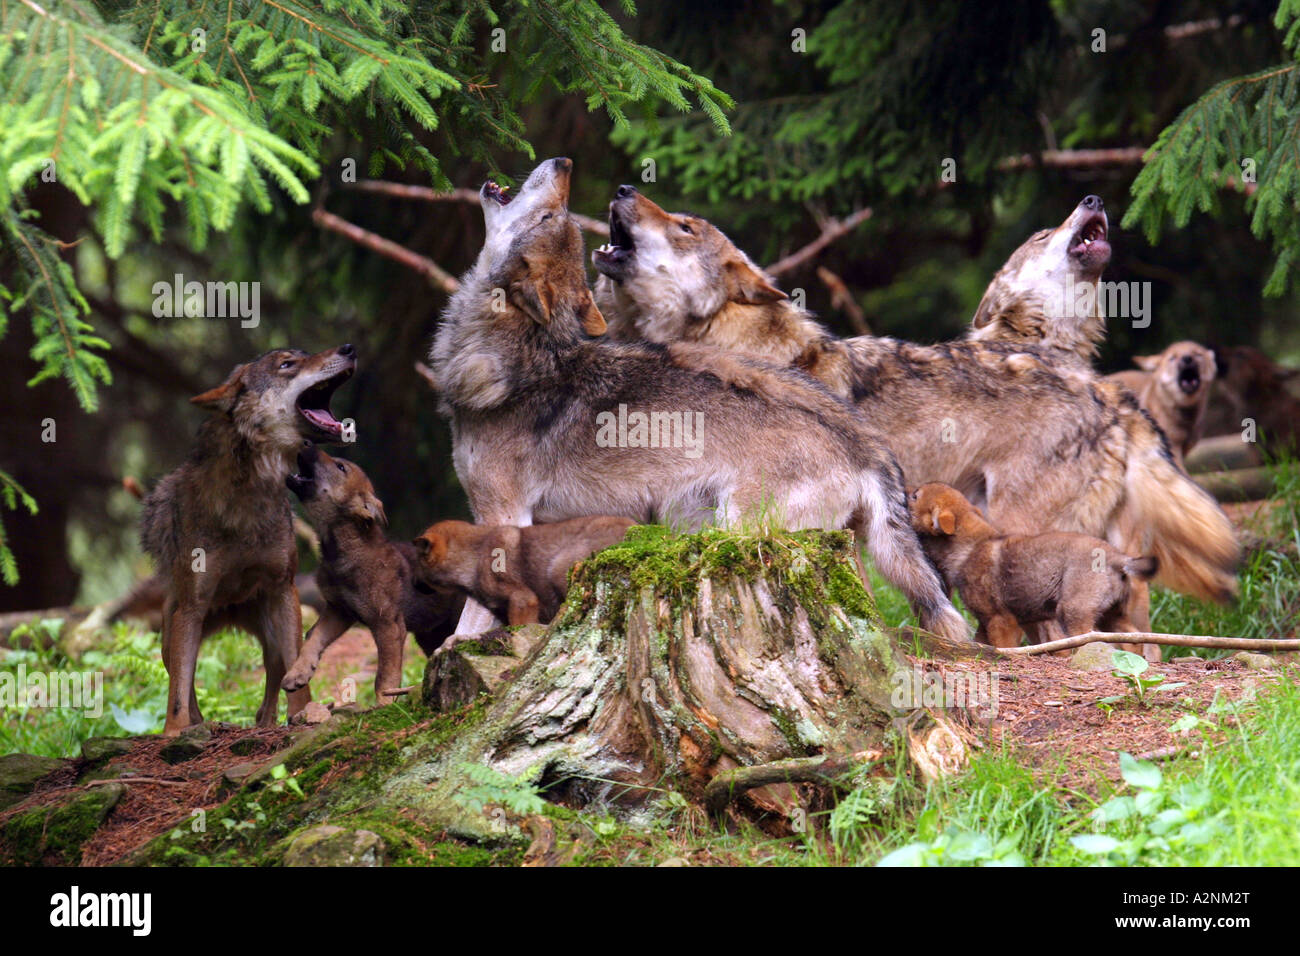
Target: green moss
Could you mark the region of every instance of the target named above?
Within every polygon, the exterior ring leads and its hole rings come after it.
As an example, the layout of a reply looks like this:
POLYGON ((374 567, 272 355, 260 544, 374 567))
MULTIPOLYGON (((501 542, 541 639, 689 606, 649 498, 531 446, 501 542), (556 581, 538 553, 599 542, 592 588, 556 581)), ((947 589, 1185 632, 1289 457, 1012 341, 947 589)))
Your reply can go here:
POLYGON ((82 846, 100 826, 126 790, 122 784, 109 784, 93 788, 60 805, 40 807, 13 817, 4 827, 3 840, 6 854, 18 865, 35 865, 42 862, 52 862, 75 865, 80 863, 82 846))

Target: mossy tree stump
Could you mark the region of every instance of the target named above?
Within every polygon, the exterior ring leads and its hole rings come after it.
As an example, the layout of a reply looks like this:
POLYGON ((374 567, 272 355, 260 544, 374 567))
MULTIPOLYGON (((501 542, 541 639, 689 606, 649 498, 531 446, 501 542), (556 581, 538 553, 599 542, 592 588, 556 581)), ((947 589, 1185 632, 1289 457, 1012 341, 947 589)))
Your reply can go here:
MULTIPOLYGON (((624 543, 602 552, 576 568, 567 603, 548 631, 513 668, 495 667, 502 678, 481 722, 461 735, 423 781, 438 791, 455 786, 455 765, 478 764, 545 787, 548 794, 583 804, 595 800, 631 804, 654 799, 666 788, 717 807, 728 800, 724 792, 785 781, 823 781, 905 746, 927 776, 954 768, 965 758, 962 736, 942 715, 918 714, 897 705, 908 664, 885 630, 861 576, 848 532, 805 532, 760 536, 713 530, 683 537, 655 527, 637 527, 624 543)), ((460 668, 435 660, 424 683, 426 698, 435 700, 460 668)), ((747 796, 764 809, 780 809, 780 798, 770 790, 747 796)), ((461 645, 449 655, 481 653, 485 648, 461 645)))

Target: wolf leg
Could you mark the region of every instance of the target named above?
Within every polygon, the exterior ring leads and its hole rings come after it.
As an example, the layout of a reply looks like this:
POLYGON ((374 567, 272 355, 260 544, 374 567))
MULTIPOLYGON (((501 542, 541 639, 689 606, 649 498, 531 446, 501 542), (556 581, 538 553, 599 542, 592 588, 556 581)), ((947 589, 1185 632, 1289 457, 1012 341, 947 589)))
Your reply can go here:
POLYGON ((307 685, 318 666, 324 651, 345 632, 354 622, 351 618, 340 614, 335 608, 327 607, 311 629, 299 655, 281 683, 281 687, 286 691, 295 691, 307 685))

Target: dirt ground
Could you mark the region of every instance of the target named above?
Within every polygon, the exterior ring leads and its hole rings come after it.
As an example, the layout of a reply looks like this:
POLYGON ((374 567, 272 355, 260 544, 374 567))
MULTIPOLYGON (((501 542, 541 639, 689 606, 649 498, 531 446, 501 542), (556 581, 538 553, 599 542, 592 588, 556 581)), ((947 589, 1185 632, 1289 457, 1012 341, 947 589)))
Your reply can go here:
MULTIPOLYGON (((1155 761, 1199 756, 1209 724, 1190 731, 1173 731, 1173 724, 1190 713, 1210 720, 1210 740, 1225 733, 1233 718, 1230 705, 1248 701, 1280 680, 1295 679, 1297 668, 1255 671, 1233 657, 1210 661, 1188 656, 1152 666, 1148 674, 1163 674, 1165 684, 1182 683, 1174 690, 1151 693, 1139 703, 1128 684, 1106 670, 1092 671, 1075 668, 1068 657, 1043 656, 951 661, 911 658, 913 666, 947 684, 979 691, 967 703, 964 720, 979 746, 991 751, 1004 750, 1060 786, 1095 794, 1119 778, 1118 756, 1121 751, 1155 761), (1122 698, 1106 705, 1104 698, 1122 698)), ((158 755, 167 741, 160 737, 140 738, 129 752, 113 759, 94 774, 126 781, 127 790, 107 821, 84 847, 83 864, 109 865, 157 835, 190 823, 192 811, 217 807, 238 786, 229 779, 288 745, 297 728, 249 729, 215 725, 211 740, 199 757, 172 766, 158 755)), ((324 697, 346 677, 353 677, 360 688, 374 679, 376 647, 365 629, 352 629, 327 650, 312 686, 324 697)), ((23 803, 0 814, 0 823, 15 812, 64 799, 87 768, 78 760, 42 781, 39 791, 23 803)), ((1248 531, 1261 519, 1259 503, 1229 506, 1233 518, 1248 531)), ((407 655, 421 653, 410 643, 407 655)))

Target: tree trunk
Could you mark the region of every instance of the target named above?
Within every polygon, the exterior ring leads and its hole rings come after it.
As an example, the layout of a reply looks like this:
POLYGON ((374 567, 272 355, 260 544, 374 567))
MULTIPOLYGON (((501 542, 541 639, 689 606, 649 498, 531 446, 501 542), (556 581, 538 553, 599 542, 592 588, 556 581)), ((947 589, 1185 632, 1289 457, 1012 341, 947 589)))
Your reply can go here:
MULTIPOLYGON (((500 773, 546 786, 548 795, 579 803, 601 800, 637 805, 670 788, 693 800, 718 806, 717 788, 704 800, 710 781, 743 767, 775 766, 752 775, 755 787, 781 780, 826 782, 828 757, 838 773, 879 760, 902 741, 927 776, 960 766, 966 749, 960 731, 945 718, 912 713, 897 704, 908 664, 885 630, 858 573, 856 556, 846 532, 808 532, 771 538, 712 531, 682 538, 650 527, 632 531, 626 544, 601 553, 576 570, 567 604, 547 633, 534 641, 522 635, 508 651, 504 637, 459 646, 431 663, 423 692, 433 705, 457 704, 470 691, 495 688, 495 698, 481 723, 457 739, 443 762, 485 765, 500 773), (815 757, 783 768, 777 762, 815 757)), ((776 809, 771 797, 754 793, 745 798, 763 809, 776 809)))

